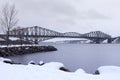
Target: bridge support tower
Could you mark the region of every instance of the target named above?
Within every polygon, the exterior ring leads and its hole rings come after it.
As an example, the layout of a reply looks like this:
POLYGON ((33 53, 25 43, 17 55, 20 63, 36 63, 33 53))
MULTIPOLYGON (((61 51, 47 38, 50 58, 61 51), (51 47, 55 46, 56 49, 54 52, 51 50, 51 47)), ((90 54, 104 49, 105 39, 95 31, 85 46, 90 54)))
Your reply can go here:
POLYGON ((107 43, 112 43, 113 39, 112 41, 112 38, 111 38, 107 40, 107 43))

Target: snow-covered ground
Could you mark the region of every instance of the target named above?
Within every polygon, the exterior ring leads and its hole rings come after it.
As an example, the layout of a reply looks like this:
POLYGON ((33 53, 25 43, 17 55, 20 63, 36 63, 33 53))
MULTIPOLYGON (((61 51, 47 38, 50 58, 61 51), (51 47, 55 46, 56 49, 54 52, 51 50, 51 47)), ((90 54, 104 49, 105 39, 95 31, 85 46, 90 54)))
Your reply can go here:
MULTIPOLYGON (((80 41, 80 43, 91 43, 92 41, 88 39, 82 38, 54 38, 52 39, 51 39, 43 41, 43 42, 50 43, 48 42, 57 43, 64 43, 68 41, 68 42, 73 41, 77 41, 75 42, 80 41)), ((101 43, 107 43, 107 40, 105 40, 101 43)))
POLYGON ((82 38, 55 38, 51 39, 43 41, 44 42, 48 42, 59 43, 63 43, 67 41, 69 42, 70 41, 80 41, 82 43, 86 43, 90 42, 90 40, 82 38))
MULTIPOLYGON (((95 75, 86 73, 84 70, 80 69, 79 69, 74 72, 66 72, 59 70, 60 67, 64 67, 65 66, 61 63, 55 62, 50 62, 43 65, 42 66, 38 65, 28 64, 29 65, 15 64, 9 64, 2 62, 5 60, 2 58, 0 58, 0 80, 120 80, 120 67, 110 66, 105 66, 98 68, 98 69, 100 73, 100 75, 95 75)), ((7 58, 6 60, 8 60, 7 58)))
POLYGON ((73 40, 85 40, 87 39, 77 38, 54 38, 52 39, 46 40, 43 42, 55 42, 60 41, 73 40))
POLYGON ((9 39, 13 41, 21 39, 19 38, 13 37, 9 37, 9 39))

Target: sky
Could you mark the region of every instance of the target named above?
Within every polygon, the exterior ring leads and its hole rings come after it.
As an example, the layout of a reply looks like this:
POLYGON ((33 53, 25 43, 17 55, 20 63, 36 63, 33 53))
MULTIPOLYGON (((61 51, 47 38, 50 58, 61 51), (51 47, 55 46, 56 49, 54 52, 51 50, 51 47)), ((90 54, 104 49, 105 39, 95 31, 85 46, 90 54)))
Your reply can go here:
POLYGON ((102 31, 113 36, 120 36, 120 0, 0 0, 0 9, 5 3, 15 4, 16 8, 18 11, 18 16, 17 14, 19 21, 18 26, 24 27, 39 26, 50 29, 60 32, 73 32, 86 33, 92 31, 102 31))

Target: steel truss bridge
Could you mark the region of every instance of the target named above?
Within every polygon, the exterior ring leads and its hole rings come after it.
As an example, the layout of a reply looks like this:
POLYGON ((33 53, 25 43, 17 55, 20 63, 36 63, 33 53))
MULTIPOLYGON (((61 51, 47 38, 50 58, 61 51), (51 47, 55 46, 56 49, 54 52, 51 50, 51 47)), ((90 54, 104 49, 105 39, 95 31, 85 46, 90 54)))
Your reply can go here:
MULTIPOLYGON (((90 40, 94 43, 100 43, 104 41, 104 40, 108 40, 108 43, 111 43, 113 41, 113 37, 112 39, 111 36, 103 32, 99 31, 95 31, 88 33, 82 34, 75 32, 69 32, 63 33, 48 29, 36 26, 32 26, 34 27, 21 28, 17 28, 10 31, 9 36, 14 37, 18 37, 18 38, 22 37, 20 38, 33 41, 36 43, 38 43, 40 41, 47 40, 53 38, 58 38, 56 37, 63 38, 85 38, 90 40)), ((7 36, 4 34, 0 34, 0 38, 1 37, 7 36)))

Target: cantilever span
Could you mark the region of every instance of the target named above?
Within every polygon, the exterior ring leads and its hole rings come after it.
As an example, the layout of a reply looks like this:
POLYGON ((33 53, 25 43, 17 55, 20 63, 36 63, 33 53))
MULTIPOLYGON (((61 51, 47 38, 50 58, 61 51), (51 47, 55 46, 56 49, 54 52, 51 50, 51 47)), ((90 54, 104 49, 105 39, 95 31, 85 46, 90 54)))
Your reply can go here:
MULTIPOLYGON (((108 39, 109 44, 110 43, 112 39, 110 35, 107 34, 100 31, 94 31, 89 33, 83 34, 82 34, 75 32, 69 32, 63 33, 48 29, 36 26, 32 26, 34 27, 20 28, 14 29, 10 31, 9 35, 15 37, 22 37, 24 39, 29 40, 33 40, 39 42, 37 41, 41 41, 49 39, 58 37, 67 38, 85 38, 91 40, 95 43, 100 43, 104 40, 108 39)), ((0 37, 2 37, 6 35, 2 34, 1 33, 0 37)))

